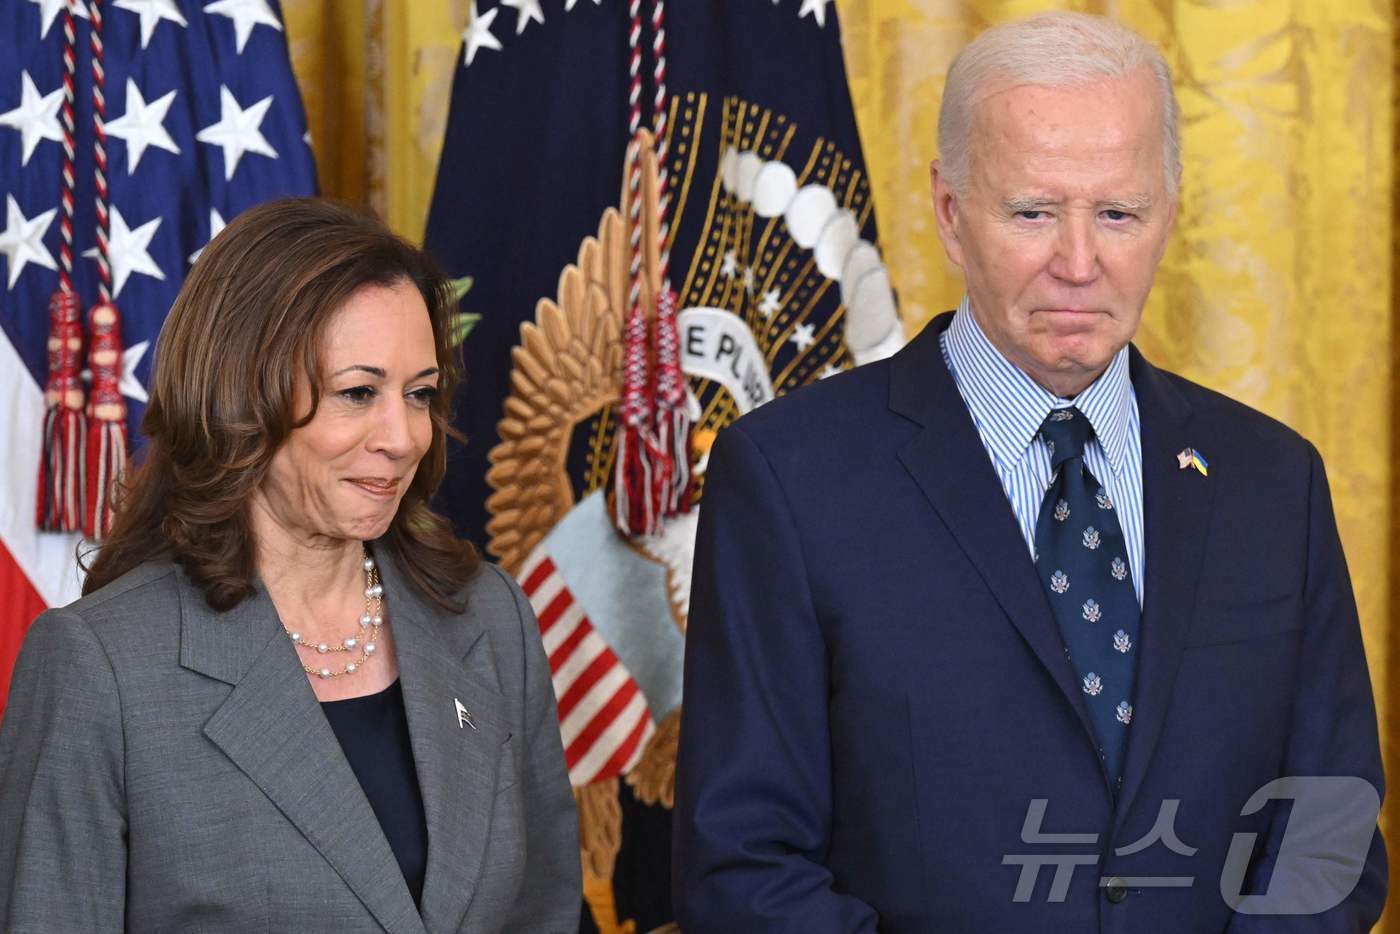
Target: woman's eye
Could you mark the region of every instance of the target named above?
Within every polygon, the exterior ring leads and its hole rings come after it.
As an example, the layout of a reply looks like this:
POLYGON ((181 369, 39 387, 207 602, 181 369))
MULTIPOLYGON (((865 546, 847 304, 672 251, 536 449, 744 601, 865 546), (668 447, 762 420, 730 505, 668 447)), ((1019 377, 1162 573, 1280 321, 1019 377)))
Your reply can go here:
POLYGON ((424 406, 430 405, 433 400, 437 395, 438 391, 436 387, 421 387, 414 390, 409 393, 410 398, 416 402, 424 406))
POLYGON ((373 388, 366 386, 358 386, 342 390, 337 394, 341 397, 353 403, 364 403, 369 401, 374 397, 375 393, 373 388))

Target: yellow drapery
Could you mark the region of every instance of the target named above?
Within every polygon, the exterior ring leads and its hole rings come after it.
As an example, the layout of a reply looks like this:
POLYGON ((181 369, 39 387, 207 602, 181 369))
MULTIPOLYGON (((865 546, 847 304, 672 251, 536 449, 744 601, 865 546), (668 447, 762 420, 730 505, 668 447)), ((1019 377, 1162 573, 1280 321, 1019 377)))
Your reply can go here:
MULTIPOLYGON (((1393 651, 1391 578, 1400 570, 1400 526, 1391 510, 1400 488, 1400 470, 1391 467, 1400 446, 1392 325, 1400 305, 1392 286, 1400 267, 1395 228, 1400 165, 1395 152, 1400 25, 1393 0, 1106 0, 1052 4, 1043 0, 837 0, 852 90, 877 206, 884 251, 910 332, 959 299, 962 283, 938 244, 927 191, 943 75, 956 50, 985 26, 1048 9, 1074 9, 1117 17, 1160 45, 1174 70, 1181 107, 1185 172, 1177 230, 1159 274, 1137 342, 1152 361, 1244 401, 1288 423, 1317 444, 1325 459, 1362 619, 1387 765, 1400 764, 1400 718, 1392 714, 1391 683, 1400 684, 1400 652, 1393 651)), ((372 205, 399 233, 420 240, 433 187, 462 28, 470 14, 470 0, 283 0, 293 61, 304 95, 324 193, 372 205)), ((1393 852, 1400 840, 1400 812, 1391 801, 1383 818, 1393 852)))

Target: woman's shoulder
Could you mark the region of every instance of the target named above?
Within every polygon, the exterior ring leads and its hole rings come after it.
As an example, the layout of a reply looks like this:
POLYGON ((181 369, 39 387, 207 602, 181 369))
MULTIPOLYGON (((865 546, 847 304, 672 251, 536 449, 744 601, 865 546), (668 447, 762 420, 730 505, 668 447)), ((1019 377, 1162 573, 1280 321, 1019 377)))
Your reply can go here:
POLYGON ((133 657, 155 653, 168 655, 171 648, 178 645, 179 616, 178 571, 172 562, 156 560, 144 563, 101 588, 65 606, 44 611, 27 629, 20 659, 61 658, 65 665, 115 670, 126 666, 133 657))
POLYGON ((496 621, 507 620, 512 623, 519 625, 521 610, 529 603, 520 587, 512 577, 496 564, 482 561, 459 593, 459 601, 465 605, 467 613, 496 621))
MULTIPOLYGON (((499 666, 510 670, 523 663, 523 651, 527 635, 539 640, 538 628, 528 601, 515 580, 497 565, 482 561, 451 600, 462 609, 455 614, 440 607, 426 611, 437 619, 435 627, 450 649, 461 657, 467 657, 483 641, 491 647, 491 654, 499 666)), ((417 601, 425 608, 428 604, 420 596, 417 601)))
POLYGON ((438 619, 443 632, 456 647, 466 651, 481 633, 490 633, 493 646, 499 650, 513 643, 518 645, 525 622, 534 625, 528 601, 513 578, 497 565, 482 561, 467 580, 456 592, 451 601, 461 608, 459 613, 453 613, 439 607, 431 611, 438 619))
POLYGON ((141 564, 95 591, 53 612, 80 619, 96 629, 146 625, 171 618, 177 614, 180 601, 179 590, 180 585, 178 564, 168 558, 157 558, 141 564))

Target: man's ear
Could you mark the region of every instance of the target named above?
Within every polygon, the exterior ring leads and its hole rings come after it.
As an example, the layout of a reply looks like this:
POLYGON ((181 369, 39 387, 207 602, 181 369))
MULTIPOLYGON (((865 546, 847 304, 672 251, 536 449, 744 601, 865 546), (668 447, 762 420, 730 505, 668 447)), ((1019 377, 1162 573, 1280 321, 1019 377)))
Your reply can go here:
POLYGON ((960 214, 957 196, 940 170, 940 160, 933 160, 930 165, 930 180, 936 220, 939 235, 949 260, 960 269, 964 268, 963 255, 958 235, 960 227, 960 214))

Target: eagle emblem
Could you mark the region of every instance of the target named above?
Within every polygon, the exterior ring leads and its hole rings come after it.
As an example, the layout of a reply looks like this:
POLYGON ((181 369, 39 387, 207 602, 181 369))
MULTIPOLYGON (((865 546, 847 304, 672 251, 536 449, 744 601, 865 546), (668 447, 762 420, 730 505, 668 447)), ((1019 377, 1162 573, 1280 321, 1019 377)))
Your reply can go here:
MULTIPOLYGON (((623 538, 610 526, 607 503, 614 471, 631 289, 639 289, 638 305, 650 315, 662 286, 658 202, 663 196, 675 199, 679 219, 693 169, 666 174, 657 163, 655 142, 644 129, 628 153, 622 177, 641 176, 635 188, 624 182, 620 204, 603 211, 596 234, 586 237, 559 277, 556 295, 540 299, 511 352, 509 387, 487 473, 488 549, 521 583, 545 626, 544 600, 570 604, 569 612, 554 615, 579 631, 593 631, 604 645, 649 645, 646 670, 631 671, 617 658, 613 680, 635 680, 634 700, 620 714, 605 706, 560 726, 578 809, 586 891, 611 879, 623 827, 617 800, 619 781, 643 804, 672 807, 679 718, 680 641, 686 625, 697 510, 669 520, 658 534, 623 538), (580 581, 609 574, 616 587, 575 588, 564 564, 572 560, 580 581), (628 220, 640 216, 642 256, 634 277, 628 220), (617 755, 576 755, 573 747, 616 742, 617 755), (614 727, 626 713, 628 728, 601 732, 583 727, 615 714, 614 727)), ((671 266, 685 314, 695 323, 682 346, 687 400, 693 431, 689 465, 700 496, 710 447, 719 428, 775 394, 893 350, 904 338, 877 248, 859 237, 861 195, 842 194, 823 170, 797 174, 783 164, 782 150, 739 152, 727 135, 714 137, 732 143, 724 158, 724 197, 691 201, 708 210, 691 267, 671 266), (720 262, 706 258, 706 243, 723 255, 740 243, 736 218, 777 228, 768 243, 792 241, 770 267, 758 251, 738 276, 715 277, 720 262), (805 317, 813 303, 785 312, 780 289, 795 289, 807 280, 839 287, 844 311, 833 328, 805 317), (807 210, 791 224, 784 208, 801 192, 833 218, 807 210), (787 272, 790 252, 811 257, 787 272), (739 281, 755 283, 753 292, 736 288, 739 281)), ((682 146, 698 146, 700 124, 685 115, 705 110, 705 95, 686 95, 679 123, 691 131, 682 146)), ((759 112, 749 104, 724 101, 725 126, 759 112)), ((563 679, 574 669, 566 664, 554 673, 557 695, 563 679)))

